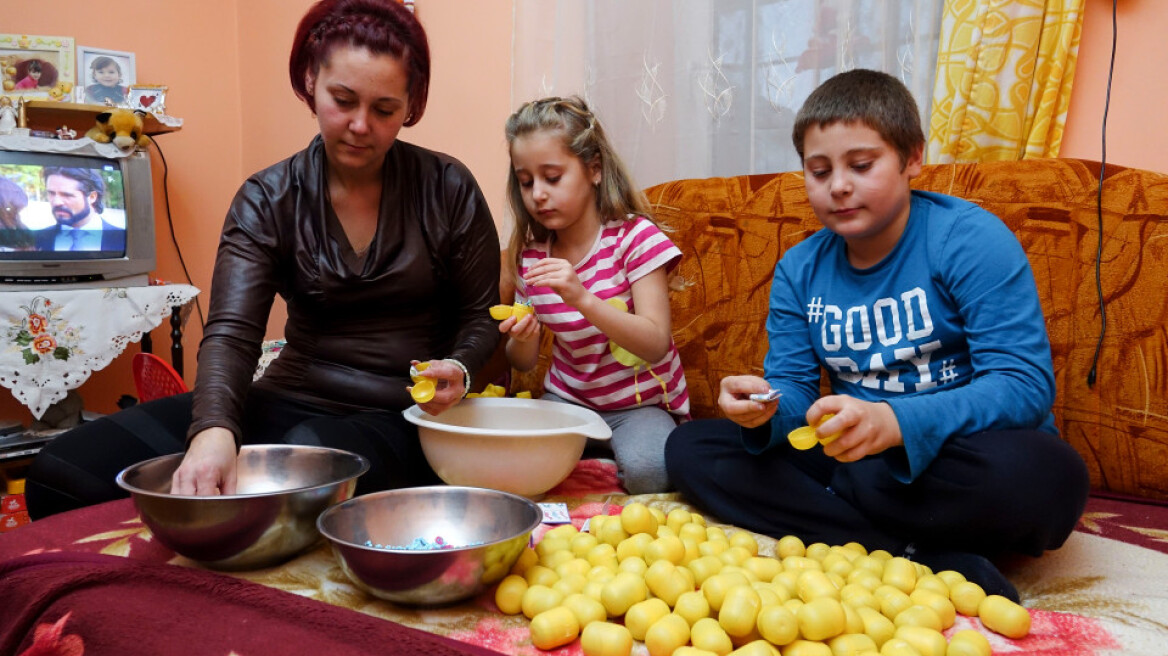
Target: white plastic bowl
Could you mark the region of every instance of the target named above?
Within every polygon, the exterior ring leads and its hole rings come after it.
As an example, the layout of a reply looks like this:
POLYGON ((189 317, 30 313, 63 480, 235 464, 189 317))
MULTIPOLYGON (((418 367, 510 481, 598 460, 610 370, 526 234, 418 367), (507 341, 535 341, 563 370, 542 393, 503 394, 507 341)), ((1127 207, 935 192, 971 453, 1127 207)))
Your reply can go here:
POLYGON ((418 426, 421 446, 430 465, 442 480, 451 485, 490 488, 537 499, 569 476, 579 460, 589 439, 608 440, 612 431, 596 412, 573 404, 529 399, 487 398, 466 399, 453 408, 437 416, 429 415, 415 405, 403 411, 405 418, 418 426))

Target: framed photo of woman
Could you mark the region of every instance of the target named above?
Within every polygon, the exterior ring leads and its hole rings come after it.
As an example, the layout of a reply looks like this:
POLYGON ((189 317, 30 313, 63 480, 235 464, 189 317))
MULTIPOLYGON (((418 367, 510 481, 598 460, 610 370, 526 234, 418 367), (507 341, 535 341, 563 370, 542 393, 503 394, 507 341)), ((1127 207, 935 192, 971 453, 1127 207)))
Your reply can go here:
POLYGON ((124 106, 128 102, 129 86, 136 82, 135 57, 134 53, 88 47, 77 45, 78 81, 75 92, 75 102, 87 104, 110 106, 124 106))
POLYGON ((74 84, 74 42, 71 37, 43 36, 16 34, 0 34, 0 95, 7 96, 14 102, 20 99, 34 100, 45 99, 63 101, 73 98, 74 84))

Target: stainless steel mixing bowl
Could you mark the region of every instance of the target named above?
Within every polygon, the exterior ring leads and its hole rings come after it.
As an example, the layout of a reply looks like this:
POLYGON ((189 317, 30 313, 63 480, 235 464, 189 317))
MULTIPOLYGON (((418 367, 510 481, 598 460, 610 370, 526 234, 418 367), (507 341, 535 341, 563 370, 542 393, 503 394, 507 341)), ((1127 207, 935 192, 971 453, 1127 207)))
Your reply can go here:
POLYGON ((436 486, 393 490, 363 495, 329 508, 317 519, 320 532, 329 540, 344 572, 358 587, 379 598, 406 605, 431 606, 452 603, 472 597, 507 575, 543 517, 539 505, 526 498, 497 490, 452 486, 436 486), (420 550, 407 548, 418 539, 434 543, 439 538, 454 548, 420 550))
POLYGON ((362 456, 345 451, 320 447, 287 445, 258 445, 242 447, 238 457, 237 494, 217 496, 170 495, 171 476, 182 461, 183 453, 163 456, 129 466, 117 475, 117 484, 129 492, 143 521, 161 544, 210 568, 224 570, 254 569, 276 565, 306 550, 321 538, 315 522, 322 511, 353 496, 357 478, 368 470, 369 464, 362 456))

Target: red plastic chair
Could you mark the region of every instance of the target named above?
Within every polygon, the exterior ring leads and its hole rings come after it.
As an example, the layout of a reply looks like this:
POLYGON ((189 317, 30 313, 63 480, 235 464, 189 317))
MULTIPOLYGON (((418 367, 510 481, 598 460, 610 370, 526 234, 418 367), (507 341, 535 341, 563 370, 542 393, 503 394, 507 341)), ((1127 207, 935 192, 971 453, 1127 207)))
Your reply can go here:
POLYGON ((182 377, 165 361, 152 353, 138 353, 133 357, 132 366, 135 385, 140 402, 144 402, 186 392, 188 389, 182 377))

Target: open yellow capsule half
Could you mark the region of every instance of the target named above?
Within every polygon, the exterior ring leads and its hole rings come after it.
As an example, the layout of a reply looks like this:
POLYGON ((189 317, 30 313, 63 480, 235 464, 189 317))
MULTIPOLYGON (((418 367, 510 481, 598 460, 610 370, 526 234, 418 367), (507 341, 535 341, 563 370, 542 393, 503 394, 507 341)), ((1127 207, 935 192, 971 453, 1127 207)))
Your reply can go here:
MULTIPOLYGON (((821 439, 817 434, 816 427, 808 426, 804 426, 793 430, 788 435, 788 439, 793 447, 800 450, 807 450, 815 446, 817 443, 825 445, 830 443, 840 436, 842 432, 827 436, 821 439)), ((821 425, 835 415, 829 413, 820 418, 819 425, 821 425)))
POLYGON ((501 321, 507 319, 512 315, 513 309, 513 305, 504 305, 503 304, 491 306, 489 309, 490 316, 497 321, 501 321))
POLYGON ((416 381, 410 389, 411 396, 416 403, 425 403, 433 399, 436 393, 436 385, 433 379, 427 378, 422 378, 416 381))

